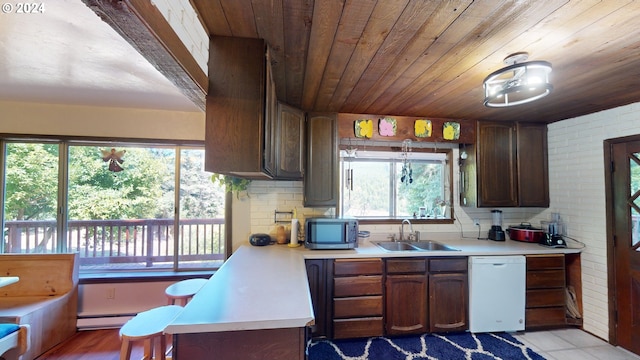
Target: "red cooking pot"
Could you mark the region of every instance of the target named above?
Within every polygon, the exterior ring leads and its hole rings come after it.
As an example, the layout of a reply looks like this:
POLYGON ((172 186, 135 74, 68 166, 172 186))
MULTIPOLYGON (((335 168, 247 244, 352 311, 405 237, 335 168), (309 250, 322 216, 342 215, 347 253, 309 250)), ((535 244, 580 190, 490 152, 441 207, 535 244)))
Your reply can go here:
POLYGON ((525 242, 538 243, 542 242, 546 237, 546 233, 543 229, 534 227, 529 223, 521 223, 520 225, 514 226, 509 226, 507 232, 511 240, 520 241, 525 242))

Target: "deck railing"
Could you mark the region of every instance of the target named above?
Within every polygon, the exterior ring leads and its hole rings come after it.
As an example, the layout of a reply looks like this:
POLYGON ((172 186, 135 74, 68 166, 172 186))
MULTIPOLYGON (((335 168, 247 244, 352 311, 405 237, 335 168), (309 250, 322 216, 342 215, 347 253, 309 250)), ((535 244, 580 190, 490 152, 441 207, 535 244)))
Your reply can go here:
MULTIPOLYGON (((135 219, 131 220, 68 220, 66 244, 56 244, 56 221, 5 221, 5 253, 51 253, 63 251, 78 252, 80 256, 80 265, 131 264, 146 267, 153 267, 160 263, 173 263, 176 252, 174 248, 175 231, 173 219, 135 219)), ((200 261, 213 261, 224 260, 224 219, 216 218, 207 219, 184 219, 179 222, 179 242, 177 251, 179 262, 200 261)))

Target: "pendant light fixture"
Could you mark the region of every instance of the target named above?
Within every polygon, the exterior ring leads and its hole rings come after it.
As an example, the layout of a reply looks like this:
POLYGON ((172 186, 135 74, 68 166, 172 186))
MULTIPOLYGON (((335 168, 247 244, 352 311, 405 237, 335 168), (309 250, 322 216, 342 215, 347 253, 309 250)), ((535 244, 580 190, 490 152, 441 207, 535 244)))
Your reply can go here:
POLYGON ((484 101, 484 105, 488 107, 505 107, 523 104, 539 99, 546 96, 552 91, 553 87, 549 81, 549 75, 552 70, 551 64, 546 61, 535 61, 525 62, 528 58, 528 53, 524 52, 520 52, 510 55, 504 59, 504 63, 508 66, 492 73, 485 78, 483 83, 485 96, 484 101))

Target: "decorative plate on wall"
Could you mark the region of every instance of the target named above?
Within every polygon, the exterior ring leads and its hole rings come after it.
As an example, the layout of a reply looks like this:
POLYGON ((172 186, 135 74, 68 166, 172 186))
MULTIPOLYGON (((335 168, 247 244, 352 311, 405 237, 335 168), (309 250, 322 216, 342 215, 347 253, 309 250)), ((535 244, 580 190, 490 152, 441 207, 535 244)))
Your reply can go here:
POLYGON ((431 137, 432 131, 432 124, 430 120, 420 119, 422 120, 415 120, 414 127, 415 136, 419 138, 431 137))
POLYGON ((395 136, 396 132, 397 124, 396 119, 388 117, 386 117, 379 120, 379 134, 382 136, 395 136))
POLYGON ((373 134, 373 121, 370 119, 362 119, 360 120, 356 120, 354 123, 355 136, 358 138, 371 138, 373 134))
POLYGON ((445 122, 443 126, 443 138, 446 140, 455 140, 459 139, 460 133, 460 124, 456 122, 445 122))

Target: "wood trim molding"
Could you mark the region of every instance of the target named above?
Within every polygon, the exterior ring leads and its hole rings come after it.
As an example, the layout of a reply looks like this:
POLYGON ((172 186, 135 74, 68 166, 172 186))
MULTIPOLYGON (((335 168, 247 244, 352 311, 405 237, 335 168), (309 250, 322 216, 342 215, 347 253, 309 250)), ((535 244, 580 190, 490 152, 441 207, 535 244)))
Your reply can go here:
POLYGON ((157 8, 148 0, 81 0, 117 32, 181 91, 186 96, 201 109, 205 111, 206 105, 205 97, 208 90, 208 78, 186 47, 157 8))

